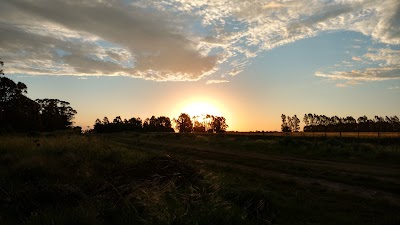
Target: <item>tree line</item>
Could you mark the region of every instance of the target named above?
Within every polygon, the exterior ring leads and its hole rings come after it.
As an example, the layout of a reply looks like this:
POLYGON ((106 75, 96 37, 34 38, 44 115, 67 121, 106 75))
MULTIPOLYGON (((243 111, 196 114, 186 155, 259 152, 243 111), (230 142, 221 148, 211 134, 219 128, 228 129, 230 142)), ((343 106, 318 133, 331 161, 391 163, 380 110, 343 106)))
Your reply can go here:
MULTIPOLYGON (((16 83, 12 80, 4 76, 2 68, 0 71, 0 131, 14 132, 37 131, 51 131, 67 129, 72 127, 72 121, 77 112, 72 108, 68 102, 57 99, 47 99, 49 98, 32 100, 26 96, 27 92, 27 86, 21 82, 16 83)), ((4 63, 0 59, 0 66, 3 67, 4 63)), ((77 129, 81 129, 79 126, 77 129)))
MULTIPOLYGON (((303 120, 305 125, 303 129, 304 132, 400 132, 400 119, 396 116, 375 116, 371 119, 364 115, 356 119, 351 116, 343 117, 334 116, 330 117, 329 116, 313 114, 309 113, 304 115, 303 120)), ((297 125, 301 122, 298 120, 296 115, 292 117, 287 117, 282 113, 282 125, 281 127, 283 132, 298 131, 297 125)))
POLYGON ((282 122, 281 127, 282 132, 298 132, 300 129, 300 121, 297 116, 297 115, 292 116, 292 117, 282 114, 281 117, 282 122))
POLYGON ((209 115, 194 116, 191 118, 187 113, 181 113, 178 118, 171 119, 165 116, 158 116, 160 117, 153 116, 142 121, 142 119, 138 117, 133 117, 129 119, 123 119, 118 115, 111 123, 107 117, 102 118, 104 120, 96 119, 94 126, 93 131, 97 133, 108 133, 124 131, 145 132, 175 132, 173 125, 178 132, 183 133, 189 133, 193 132, 200 133, 220 133, 225 132, 228 126, 224 117, 209 115))

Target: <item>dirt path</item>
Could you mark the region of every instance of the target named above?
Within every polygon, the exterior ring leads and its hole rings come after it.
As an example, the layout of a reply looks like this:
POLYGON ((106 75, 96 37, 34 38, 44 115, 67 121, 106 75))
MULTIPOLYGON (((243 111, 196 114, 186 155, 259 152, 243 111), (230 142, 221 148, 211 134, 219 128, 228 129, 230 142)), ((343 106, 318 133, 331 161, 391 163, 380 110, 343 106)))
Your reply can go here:
POLYGON ((152 140, 150 141, 134 141, 120 137, 113 137, 111 140, 131 146, 138 147, 145 151, 161 152, 182 158, 184 156, 189 157, 194 161, 200 160, 207 164, 221 167, 237 169, 245 173, 256 174, 265 177, 270 177, 285 180, 290 180, 302 185, 315 186, 323 187, 330 191, 342 192, 362 197, 385 200, 395 205, 400 206, 400 196, 380 189, 375 187, 368 187, 351 184, 325 178, 300 175, 296 172, 296 167, 305 168, 311 171, 326 170, 333 171, 341 174, 345 176, 362 177, 368 176, 382 182, 388 182, 396 187, 400 186, 400 168, 394 167, 384 167, 377 165, 357 164, 319 160, 254 153, 242 152, 235 152, 224 150, 220 148, 207 147, 176 143, 162 142, 152 140))

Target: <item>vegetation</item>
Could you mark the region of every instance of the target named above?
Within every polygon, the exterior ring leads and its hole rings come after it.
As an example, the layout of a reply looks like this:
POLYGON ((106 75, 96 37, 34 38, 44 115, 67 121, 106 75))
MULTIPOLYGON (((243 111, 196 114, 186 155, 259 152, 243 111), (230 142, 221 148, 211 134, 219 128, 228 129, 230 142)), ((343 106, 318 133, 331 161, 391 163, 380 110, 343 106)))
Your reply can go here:
POLYGON ((147 118, 144 122, 139 118, 134 117, 128 120, 126 119, 122 120, 120 116, 118 116, 112 121, 114 122, 109 122, 108 118, 104 117, 103 121, 100 121, 100 119, 97 119, 94 126, 94 131, 97 133, 108 133, 126 131, 132 131, 139 132, 143 131, 148 132, 174 132, 169 117, 161 116, 157 118, 153 115, 151 118, 147 118))
POLYGON ((286 117, 287 116, 283 114, 281 115, 282 123, 281 128, 282 132, 298 132, 300 129, 300 125, 299 127, 300 121, 295 114, 293 117, 288 116, 286 117))
POLYGON ((319 115, 308 113, 310 114, 305 114, 303 120, 305 124, 304 129, 305 132, 400 132, 400 119, 396 116, 389 117, 389 116, 384 117, 376 116, 372 119, 367 118, 367 116, 360 116, 357 120, 351 116, 343 117, 343 118, 336 116, 328 117, 324 115, 319 115))
MULTIPOLYGON (((96 119, 93 131, 97 133, 109 133, 125 131, 144 132, 176 132, 172 127, 172 123, 170 118, 163 116, 157 117, 153 116, 142 121, 141 118, 136 118, 134 117, 128 120, 126 119, 122 120, 120 116, 118 116, 110 123, 108 117, 104 117, 103 121, 96 119)), ((191 119, 188 114, 182 113, 178 118, 172 120, 175 124, 176 130, 181 133, 189 133, 193 132, 198 133, 205 133, 206 131, 209 133, 221 133, 225 132, 228 126, 226 123, 226 118, 212 115, 195 116, 191 119)))
MULTIPOLYGON (((71 127, 74 116, 77 112, 72 108, 68 102, 55 99, 42 99, 32 100, 26 96, 27 92, 27 86, 21 82, 16 83, 12 80, 4 76, 3 70, 1 70, 0 75, 0 131, 12 132, 19 131, 52 131, 66 129, 71 127)), ((0 60, 0 65, 3 66, 3 62, 0 60)))
POLYGON ((26 137, 22 136, 12 136, 0 137, 0 224, 6 225, 25 224, 145 224, 264 224, 265 219, 271 220, 275 217, 267 210, 273 206, 257 205, 259 200, 266 201, 269 194, 246 191, 247 197, 237 190, 231 188, 229 192, 222 191, 216 176, 202 169, 193 167, 179 160, 170 157, 136 150, 111 143, 98 136, 80 136, 58 133, 45 136, 26 137), (254 195, 258 199, 245 199, 254 195))
POLYGON ((127 147, 131 146, 144 152, 151 152, 155 154, 165 154, 192 162, 192 165, 200 165, 206 169, 218 175, 221 195, 242 206, 242 209, 250 208, 253 212, 250 216, 257 215, 273 224, 399 224, 400 218, 397 212, 400 208, 400 186, 398 165, 400 161, 400 144, 398 139, 310 138, 255 136, 233 134, 213 135, 184 133, 186 134, 140 134, 121 133, 108 136, 111 143, 117 143, 127 147), (258 213, 256 205, 264 205, 264 209, 258 213), (230 193, 236 193, 236 197, 229 198, 230 193))

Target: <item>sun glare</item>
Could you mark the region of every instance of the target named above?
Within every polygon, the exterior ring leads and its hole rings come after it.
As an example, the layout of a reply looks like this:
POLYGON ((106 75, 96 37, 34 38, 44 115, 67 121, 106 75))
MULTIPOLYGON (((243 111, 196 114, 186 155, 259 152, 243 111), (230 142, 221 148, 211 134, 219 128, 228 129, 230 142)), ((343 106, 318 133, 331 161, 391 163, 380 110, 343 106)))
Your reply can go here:
POLYGON ((220 111, 214 106, 208 103, 204 102, 195 102, 187 105, 183 108, 183 112, 188 114, 191 116, 197 116, 209 114, 212 115, 216 115, 220 116, 220 111))

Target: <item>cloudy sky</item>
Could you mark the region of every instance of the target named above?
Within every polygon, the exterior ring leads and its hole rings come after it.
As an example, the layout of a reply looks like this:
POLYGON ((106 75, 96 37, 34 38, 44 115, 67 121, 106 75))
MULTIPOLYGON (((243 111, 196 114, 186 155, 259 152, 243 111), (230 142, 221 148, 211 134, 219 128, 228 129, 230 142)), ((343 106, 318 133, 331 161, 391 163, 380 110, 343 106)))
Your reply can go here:
POLYGON ((279 130, 280 113, 301 116, 309 112, 329 115, 348 116, 400 115, 400 0, 283 0, 279 1, 257 0, 87 0, 72 1, 52 0, 1 0, 0 5, 0 57, 5 63, 4 72, 14 80, 25 82, 28 86, 28 96, 32 98, 52 97, 68 101, 77 110, 76 125, 92 125, 97 117, 148 117, 152 115, 176 117, 191 104, 198 102, 207 103, 227 118, 231 130, 279 130))

